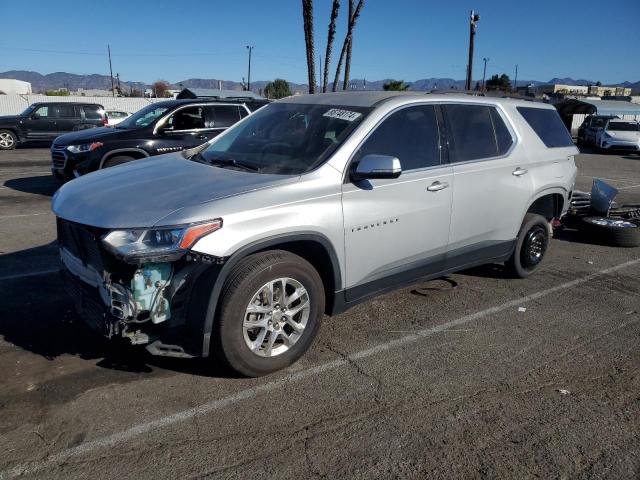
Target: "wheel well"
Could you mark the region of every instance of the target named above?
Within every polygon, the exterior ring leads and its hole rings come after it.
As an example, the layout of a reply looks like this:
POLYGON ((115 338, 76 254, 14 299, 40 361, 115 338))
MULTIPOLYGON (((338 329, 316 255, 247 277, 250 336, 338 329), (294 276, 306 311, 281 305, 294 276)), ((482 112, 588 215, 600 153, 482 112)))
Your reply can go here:
POLYGON ((331 312, 333 308, 334 294, 336 290, 335 273, 331 257, 324 246, 318 242, 311 240, 297 240, 268 246, 260 251, 266 251, 275 249, 288 251, 305 259, 317 270, 323 282, 325 293, 325 314, 331 312))
POLYGON ((114 157, 120 156, 124 156, 131 157, 137 159, 145 158, 148 156, 137 150, 126 150, 124 151, 118 151, 109 153, 103 158, 102 163, 103 163, 114 157))
POLYGON ((555 218, 559 218, 562 212, 564 204, 564 197, 560 194, 555 193, 545 195, 537 199, 532 203, 526 213, 535 213, 543 216, 548 220, 555 218))

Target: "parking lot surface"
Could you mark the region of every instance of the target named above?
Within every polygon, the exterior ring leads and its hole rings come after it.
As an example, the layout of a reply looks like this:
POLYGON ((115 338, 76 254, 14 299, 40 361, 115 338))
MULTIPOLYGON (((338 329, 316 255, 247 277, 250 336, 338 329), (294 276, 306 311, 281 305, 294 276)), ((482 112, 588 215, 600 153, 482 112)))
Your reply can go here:
MULTIPOLYGON (((50 212, 50 200, 57 187, 50 174, 47 148, 0 152, 0 452, 0 478, 314 478, 639 478, 640 467, 640 250, 593 245, 573 231, 558 232, 542 271, 526 280, 506 279, 500 266, 486 266, 405 288, 367 302, 338 317, 326 318, 314 348, 289 370, 258 379, 240 379, 207 361, 156 359, 141 351, 112 345, 88 332, 77 318, 56 274, 55 218, 50 212)), ((603 178, 621 191, 619 200, 640 203, 640 155, 579 155, 577 189, 589 190, 592 178, 603 178)))

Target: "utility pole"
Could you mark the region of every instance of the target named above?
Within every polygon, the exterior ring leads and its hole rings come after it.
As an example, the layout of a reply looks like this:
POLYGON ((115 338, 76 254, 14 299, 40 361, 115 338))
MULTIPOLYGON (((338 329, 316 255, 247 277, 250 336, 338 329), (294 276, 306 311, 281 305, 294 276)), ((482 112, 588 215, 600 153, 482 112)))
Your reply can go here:
POLYGON ((251 91, 251 82, 250 84, 251 76, 251 61, 252 51, 254 47, 255 46, 251 46, 247 45, 246 47, 248 51, 248 65, 247 86, 247 91, 251 91))
POLYGON ((472 10, 470 13, 470 25, 469 48, 469 55, 467 69, 467 76, 465 88, 468 92, 471 89, 473 65, 474 40, 476 28, 477 21, 478 23, 480 19, 480 15, 476 13, 472 10))
POLYGON ((114 82, 112 70, 112 66, 110 50, 110 46, 108 43, 108 55, 110 71, 111 86, 112 96, 115 97, 114 86, 114 82))
POLYGON ((486 58, 483 58, 484 65, 483 72, 482 87, 482 91, 485 91, 485 86, 486 72, 487 62, 491 59, 484 57, 486 58))
POLYGON ((517 84, 518 70, 518 66, 516 63, 515 70, 514 84, 513 89, 516 93, 517 91, 517 84))
POLYGON ((323 83, 322 82, 323 77, 322 72, 322 57, 323 56, 319 55, 319 82, 323 83))

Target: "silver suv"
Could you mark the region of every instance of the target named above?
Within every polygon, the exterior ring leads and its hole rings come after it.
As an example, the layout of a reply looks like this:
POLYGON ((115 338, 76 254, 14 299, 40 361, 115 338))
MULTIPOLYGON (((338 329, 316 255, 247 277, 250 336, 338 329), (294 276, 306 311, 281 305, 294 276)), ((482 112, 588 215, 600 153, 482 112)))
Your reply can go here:
POLYGON ((65 184, 53 197, 53 210, 57 216, 60 253, 69 290, 86 322, 108 337, 124 337, 158 355, 185 357, 212 355, 246 376, 258 376, 284 367, 299 359, 315 339, 323 314, 335 315, 368 298, 397 287, 482 264, 502 261, 514 277, 527 277, 539 267, 550 242, 549 222, 566 211, 576 175, 574 156, 577 151, 555 109, 545 104, 485 97, 384 92, 359 92, 290 97, 261 108, 203 147, 99 171, 65 184))

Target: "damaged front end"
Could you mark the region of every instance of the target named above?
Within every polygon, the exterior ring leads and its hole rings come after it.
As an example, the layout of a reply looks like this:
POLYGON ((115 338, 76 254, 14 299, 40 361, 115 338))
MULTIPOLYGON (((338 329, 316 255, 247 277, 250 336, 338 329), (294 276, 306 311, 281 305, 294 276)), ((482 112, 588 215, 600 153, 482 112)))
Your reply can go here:
POLYGON ((64 266, 65 283, 79 313, 89 326, 108 338, 124 338, 134 345, 144 345, 152 354, 179 357, 190 357, 194 355, 184 343, 184 331, 187 327, 186 300, 191 286, 203 269, 202 263, 195 261, 193 255, 186 255, 191 245, 204 234, 221 227, 221 221, 191 226, 149 230, 103 230, 58 219, 58 237, 61 260, 64 266))

